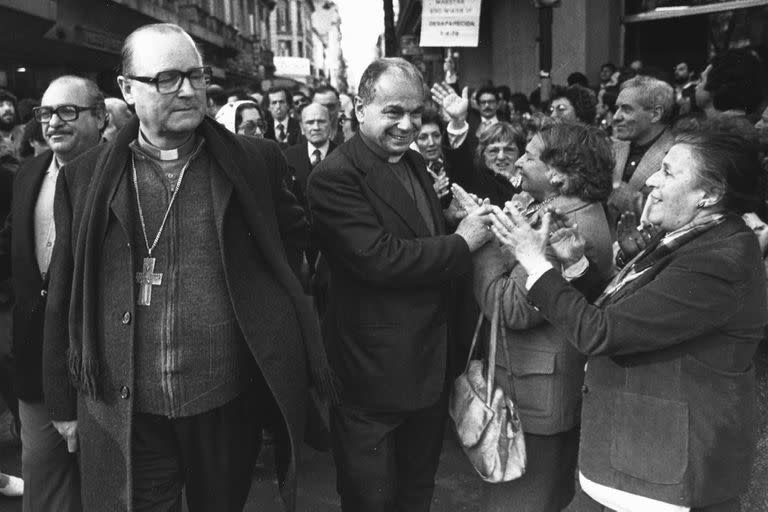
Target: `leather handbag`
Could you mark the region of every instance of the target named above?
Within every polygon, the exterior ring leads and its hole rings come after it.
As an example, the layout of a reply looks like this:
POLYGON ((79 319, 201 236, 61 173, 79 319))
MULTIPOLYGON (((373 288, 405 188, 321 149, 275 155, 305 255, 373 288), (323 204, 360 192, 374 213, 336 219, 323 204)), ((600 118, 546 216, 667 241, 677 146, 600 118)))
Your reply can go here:
POLYGON ((477 472, 484 481, 494 483, 511 481, 524 475, 526 466, 526 451, 523 431, 514 396, 514 385, 509 364, 510 360, 500 316, 501 303, 503 290, 499 287, 492 315, 487 366, 483 360, 472 360, 484 317, 482 311, 476 325, 465 371, 455 380, 449 401, 449 413, 453 421, 462 448, 477 472), (495 385, 496 351, 500 336, 504 353, 511 392, 509 397, 501 387, 495 385))

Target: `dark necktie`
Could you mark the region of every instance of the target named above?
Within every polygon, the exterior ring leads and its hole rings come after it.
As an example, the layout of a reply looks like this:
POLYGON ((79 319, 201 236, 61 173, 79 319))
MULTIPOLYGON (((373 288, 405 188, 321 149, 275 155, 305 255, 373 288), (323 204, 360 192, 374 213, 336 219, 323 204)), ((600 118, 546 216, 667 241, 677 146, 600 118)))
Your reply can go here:
POLYGON ((312 167, 313 167, 320 163, 321 159, 321 152, 319 149, 315 149, 312 154, 312 163, 311 161, 312 167))
POLYGON ((282 142, 283 140, 284 142, 286 137, 285 130, 283 124, 279 123, 277 126, 278 132, 278 140, 282 142))

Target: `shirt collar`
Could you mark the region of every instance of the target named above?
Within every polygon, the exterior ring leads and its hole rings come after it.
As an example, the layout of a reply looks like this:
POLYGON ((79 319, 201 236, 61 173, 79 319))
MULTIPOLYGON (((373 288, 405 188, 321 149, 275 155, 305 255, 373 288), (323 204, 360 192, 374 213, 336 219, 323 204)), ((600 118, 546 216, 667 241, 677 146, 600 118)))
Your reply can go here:
POLYGON ((194 134, 185 142, 179 147, 167 150, 159 148, 151 143, 146 137, 140 129, 139 134, 137 139, 138 147, 143 153, 153 159, 163 161, 168 161, 177 160, 186 156, 192 153, 196 146, 196 138, 194 134))
POLYGON ((318 147, 314 145, 310 142, 308 142, 307 147, 308 155, 312 161, 313 154, 316 149, 320 150, 321 156, 321 160, 325 158, 329 149, 329 141, 326 141, 323 145, 318 147))
POLYGON ((47 170, 46 169, 46 174, 57 174, 61 166, 55 154, 53 154, 52 158, 47 170))

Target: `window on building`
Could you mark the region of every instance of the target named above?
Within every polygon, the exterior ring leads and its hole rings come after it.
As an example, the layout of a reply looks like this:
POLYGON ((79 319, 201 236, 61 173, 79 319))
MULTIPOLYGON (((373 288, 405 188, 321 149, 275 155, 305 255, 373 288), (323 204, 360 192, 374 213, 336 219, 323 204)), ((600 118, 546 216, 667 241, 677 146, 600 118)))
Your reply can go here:
POLYGON ((290 33, 290 13, 289 8, 286 1, 282 0, 277 4, 276 9, 277 28, 278 32, 283 33, 290 33))
POLYGON ((300 57, 304 57, 304 46, 302 42, 300 40, 298 43, 298 56, 300 57))

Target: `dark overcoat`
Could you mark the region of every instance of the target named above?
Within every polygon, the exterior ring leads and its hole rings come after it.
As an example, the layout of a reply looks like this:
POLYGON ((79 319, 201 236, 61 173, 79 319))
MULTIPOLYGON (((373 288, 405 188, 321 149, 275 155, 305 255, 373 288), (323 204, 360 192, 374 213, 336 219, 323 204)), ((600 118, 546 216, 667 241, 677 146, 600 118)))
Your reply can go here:
POLYGON ((451 317, 456 279, 471 270, 471 257, 468 245, 461 236, 447 233, 440 204, 428 176, 423 158, 411 149, 402 156, 426 194, 434 224, 432 231, 403 185, 383 160, 357 135, 339 147, 318 165, 309 177, 308 194, 314 233, 330 269, 331 280, 328 311, 323 320, 323 333, 333 367, 343 382, 345 403, 352 406, 389 411, 406 411, 429 407, 438 402, 447 387, 449 340, 455 319, 451 317))
MULTIPOLYGON (((132 511, 131 427, 133 414, 134 360, 134 312, 136 305, 135 260, 131 234, 137 216, 130 175, 125 169, 114 187, 106 233, 96 274, 97 282, 96 303, 84 305, 95 314, 99 368, 97 397, 73 388, 67 362, 70 326, 68 322, 74 246, 80 223, 85 222, 84 203, 92 174, 106 171, 96 167, 97 162, 126 167, 130 141, 135 139, 138 127, 136 120, 123 129, 114 143, 94 149, 62 169, 57 186, 56 205, 57 241, 53 257, 45 336, 44 377, 46 403, 54 420, 78 420, 83 504, 86 511, 132 511)), ((277 447, 279 487, 289 510, 294 509, 297 452, 303 435, 308 385, 307 352, 289 290, 300 288, 262 277, 287 257, 284 245, 301 236, 296 210, 303 220, 303 214, 284 184, 286 164, 276 143, 223 133, 206 119, 197 131, 205 138, 207 151, 221 169, 246 161, 257 189, 252 190, 260 216, 257 231, 247 226, 237 194, 223 173, 212 170, 210 175, 218 248, 210 248, 221 252, 227 285, 237 321, 280 412, 281 424, 288 429, 287 446, 277 447)), ((320 340, 316 321, 309 335, 320 340)))

